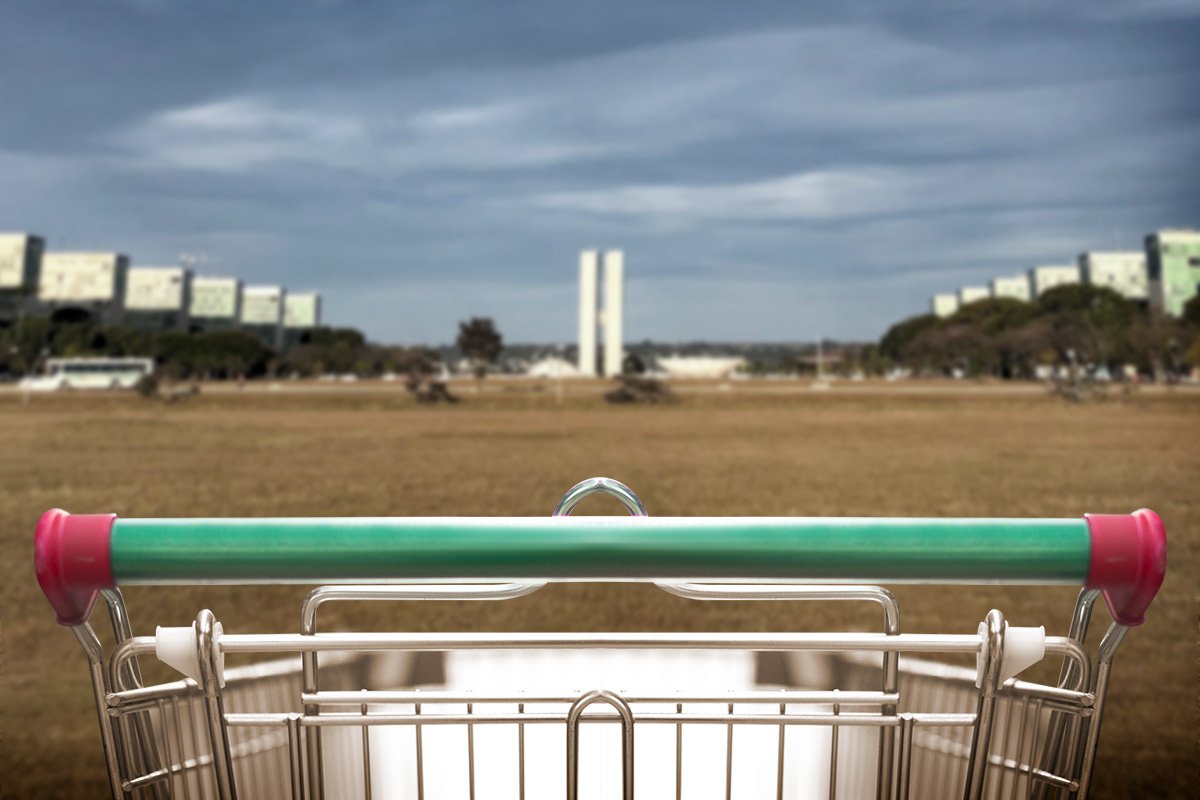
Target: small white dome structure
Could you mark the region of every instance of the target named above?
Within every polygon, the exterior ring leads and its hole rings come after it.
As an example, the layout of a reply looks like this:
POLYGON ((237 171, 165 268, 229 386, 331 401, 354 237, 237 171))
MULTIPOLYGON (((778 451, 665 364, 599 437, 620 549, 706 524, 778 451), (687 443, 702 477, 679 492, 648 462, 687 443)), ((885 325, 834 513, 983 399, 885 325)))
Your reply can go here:
POLYGON ((526 373, 531 378, 573 378, 580 377, 581 373, 576 365, 560 357, 550 356, 534 362, 529 367, 526 373))
POLYGON ((746 360, 741 357, 699 355, 697 356, 664 356, 657 359, 658 366, 669 378, 688 379, 700 379, 727 378, 736 370, 746 365, 746 360))

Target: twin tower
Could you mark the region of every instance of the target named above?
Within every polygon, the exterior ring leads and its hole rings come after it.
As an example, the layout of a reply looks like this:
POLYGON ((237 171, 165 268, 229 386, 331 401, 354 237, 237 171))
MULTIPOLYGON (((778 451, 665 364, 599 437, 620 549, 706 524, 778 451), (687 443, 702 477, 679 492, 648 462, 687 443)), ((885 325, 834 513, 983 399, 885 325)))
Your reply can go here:
POLYGON ((622 374, 623 358, 623 293, 624 253, 618 250, 599 251, 583 250, 580 256, 579 352, 578 365, 580 375, 613 377, 622 374), (597 330, 603 327, 603 373, 597 370, 598 353, 597 330), (604 274, 603 309, 600 308, 599 278, 601 261, 604 274))

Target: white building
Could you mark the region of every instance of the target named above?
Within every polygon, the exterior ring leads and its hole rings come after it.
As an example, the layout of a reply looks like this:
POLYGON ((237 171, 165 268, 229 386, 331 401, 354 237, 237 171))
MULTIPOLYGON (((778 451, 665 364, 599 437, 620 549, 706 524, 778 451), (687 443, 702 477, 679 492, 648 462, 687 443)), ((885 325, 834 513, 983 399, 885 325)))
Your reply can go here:
POLYGON ((42 257, 37 296, 37 302, 52 315, 64 319, 91 319, 102 324, 113 325, 122 323, 125 288, 129 259, 123 254, 112 252, 45 252, 42 257))
POLYGON ((581 376, 595 376, 597 372, 597 327, 602 326, 604 333, 603 375, 611 377, 621 374, 624 360, 623 337, 623 294, 624 256, 622 251, 616 250, 600 252, 586 249, 580 254, 579 315, 579 372, 581 376), (599 272, 602 260, 604 275, 603 310, 599 309, 599 272))
POLYGON ((10 323, 17 319, 23 311, 29 310, 30 299, 37 289, 44 246, 44 241, 39 237, 23 233, 10 234, 0 234, 0 324, 10 323))
POLYGON ((1146 255, 1144 251, 1090 251, 1079 255, 1078 264, 1084 281, 1090 284, 1111 289, 1129 300, 1146 301, 1149 296, 1149 287, 1146 255))
POLYGON ((558 356, 548 356, 532 363, 525 373, 530 377, 548 379, 574 378, 580 376, 580 372, 576 365, 565 359, 558 356))
POLYGON ((283 345, 283 324, 286 290, 281 286, 260 285, 258 286, 245 286, 242 291, 242 307, 240 320, 242 328, 258 334, 266 344, 280 350, 283 345))
POLYGON ((1032 297, 1038 297, 1046 291, 1058 286, 1081 283, 1080 267, 1073 265, 1043 265, 1033 267, 1028 273, 1032 297))
POLYGON ((192 273, 184 267, 147 267, 130 267, 127 273, 125 300, 126 323, 138 327, 150 329, 169 329, 184 330, 188 329, 192 273))
POLYGON ((1200 292, 1200 231, 1184 229, 1168 229, 1155 232, 1145 238, 1148 269, 1150 306, 1158 312, 1173 316, 1182 314, 1187 303, 1200 292))
POLYGON ((284 299, 284 310, 283 323, 285 328, 291 330, 304 330, 318 327, 321 323, 321 298, 319 294, 314 292, 304 293, 287 293, 284 299))
POLYGON ((959 309, 959 300, 957 295, 953 293, 943 293, 934 295, 931 299, 930 306, 932 314, 940 318, 945 318, 953 315, 959 309))
POLYGON ((608 378, 622 374, 624 359, 623 336, 624 256, 622 250, 605 251, 603 258, 605 284, 602 322, 604 330, 604 373, 608 378))
POLYGON ((966 286, 960 288, 958 292, 958 299, 960 307, 965 306, 983 299, 987 299, 992 295, 988 286, 966 286))
POLYGON ((590 377, 597 375, 597 347, 599 256, 596 250, 585 250, 580 253, 579 270, 579 311, 578 315, 579 335, 578 369, 581 375, 590 377))
POLYGON ((729 377, 732 373, 746 365, 746 358, 738 357, 698 355, 699 356, 664 356, 657 358, 658 367, 671 379, 716 379, 729 377))
POLYGON ((192 327, 201 330, 212 330, 239 327, 241 313, 243 285, 241 281, 235 278, 207 276, 197 276, 192 279, 191 296, 189 311, 192 327))
POLYGON ((1028 302, 1031 298, 1029 279, 1026 275, 1018 275, 1009 277, 1001 277, 993 279, 990 285, 992 298, 1010 298, 1028 302))

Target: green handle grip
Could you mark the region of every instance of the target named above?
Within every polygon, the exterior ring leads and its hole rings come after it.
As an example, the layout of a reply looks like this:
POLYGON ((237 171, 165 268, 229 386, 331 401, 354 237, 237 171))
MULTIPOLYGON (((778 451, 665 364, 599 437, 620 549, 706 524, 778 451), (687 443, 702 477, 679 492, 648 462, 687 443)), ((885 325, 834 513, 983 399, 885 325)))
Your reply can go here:
POLYGON ((215 583, 478 579, 785 579, 1027 583, 1031 582, 1082 583, 1089 569, 1089 532, 1084 519, 1059 520, 822 518, 537 517, 533 518, 117 519, 112 528, 112 568, 116 583, 215 583))
POLYGON ((1140 625, 1166 574, 1166 533, 1161 519, 1147 508, 1125 515, 1090 515, 1075 519, 972 519, 663 517, 179 519, 119 519, 114 515, 73 515, 55 508, 43 514, 34 536, 37 578, 62 625, 85 622, 99 591, 122 584, 299 583, 433 580, 678 580, 699 579, 971 583, 1064 583, 1101 590, 1115 621, 1125 625, 1140 625))

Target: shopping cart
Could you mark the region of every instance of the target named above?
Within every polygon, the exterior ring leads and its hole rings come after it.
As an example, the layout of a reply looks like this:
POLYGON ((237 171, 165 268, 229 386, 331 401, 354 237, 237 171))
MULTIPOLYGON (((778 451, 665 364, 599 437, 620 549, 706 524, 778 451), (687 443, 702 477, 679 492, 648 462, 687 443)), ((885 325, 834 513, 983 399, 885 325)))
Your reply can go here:
POLYGON ((1165 574, 1165 531, 1153 511, 1070 519, 654 518, 625 485, 594 478, 571 489, 551 518, 137 519, 47 511, 37 528, 37 577, 61 624, 71 627, 87 655, 112 795, 187 798, 569 798, 624 797, 727 798, 1085 797, 1089 789, 1114 655, 1129 627, 1140 624, 1165 574), (852 601, 874 604, 884 611, 879 632, 546 634, 320 632, 317 609, 334 601, 498 601, 530 594, 553 581, 641 581, 694 600, 852 601), (954 634, 901 633, 898 604, 886 588, 838 580, 1082 585, 1067 637, 1010 625, 993 609, 976 631, 954 634), (298 633, 231 634, 206 610, 187 628, 158 628, 154 636, 134 636, 118 584, 324 583, 304 598, 298 633), (628 517, 568 517, 579 500, 598 491, 617 496, 631 513, 628 517), (1102 596, 1113 620, 1094 657, 1083 647, 1094 605, 1102 596), (182 673, 180 681, 144 686, 138 658, 154 655, 182 673), (108 654, 88 621, 98 596, 105 600, 116 640, 108 654), (1052 685, 1022 680, 1016 675, 1048 656, 1062 665, 1052 685), (225 669, 226 656, 268 659, 225 669))

